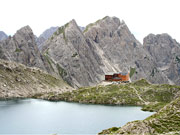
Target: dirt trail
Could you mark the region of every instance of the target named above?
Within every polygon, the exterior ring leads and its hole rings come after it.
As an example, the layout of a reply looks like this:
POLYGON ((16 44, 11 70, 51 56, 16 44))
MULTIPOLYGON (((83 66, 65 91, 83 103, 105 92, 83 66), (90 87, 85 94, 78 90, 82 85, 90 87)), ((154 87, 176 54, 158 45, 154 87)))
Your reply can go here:
POLYGON ((134 87, 129 87, 132 88, 134 90, 139 99, 143 102, 144 102, 145 105, 149 104, 149 102, 147 102, 143 99, 142 98, 138 92, 134 87))

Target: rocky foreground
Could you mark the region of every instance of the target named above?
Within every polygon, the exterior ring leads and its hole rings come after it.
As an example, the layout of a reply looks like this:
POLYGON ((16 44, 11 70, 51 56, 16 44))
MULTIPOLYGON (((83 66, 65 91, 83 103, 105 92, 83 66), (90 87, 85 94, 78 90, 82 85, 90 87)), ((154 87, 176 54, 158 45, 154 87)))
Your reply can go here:
POLYGON ((179 135, 180 133, 180 97, 175 100, 174 100, 159 111, 155 114, 149 117, 144 120, 140 121, 135 121, 127 123, 126 125, 120 128, 118 128, 114 127, 103 131, 100 133, 98 134, 123 134, 148 135, 162 134, 171 135, 179 135))
POLYGON ((15 98, 24 98, 33 97, 35 94, 40 93, 46 93, 53 92, 60 93, 66 91, 72 90, 73 89, 62 80, 63 79, 56 78, 37 68, 33 68, 27 67, 25 65, 14 63, 16 62, 9 62, 2 60, 0 60, 0 98, 1 100, 15 98))

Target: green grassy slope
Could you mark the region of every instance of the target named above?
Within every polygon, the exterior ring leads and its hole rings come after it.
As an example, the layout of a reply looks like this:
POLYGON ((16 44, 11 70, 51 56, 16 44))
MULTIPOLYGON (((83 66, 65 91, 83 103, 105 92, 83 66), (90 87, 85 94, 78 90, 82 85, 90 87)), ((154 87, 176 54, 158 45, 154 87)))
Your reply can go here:
POLYGON ((143 106, 143 110, 153 111, 157 111, 161 108, 166 104, 173 100, 176 96, 179 91, 180 93, 180 86, 169 85, 165 84, 159 85, 155 85, 149 84, 146 80, 142 79, 134 83, 124 84, 118 84, 120 85, 115 84, 104 86, 89 87, 85 88, 81 88, 77 90, 71 92, 67 92, 65 93, 52 96, 53 94, 52 92, 50 98, 47 94, 47 99, 56 101, 60 100, 72 102, 87 103, 98 104, 102 104, 123 105, 138 105, 143 106))

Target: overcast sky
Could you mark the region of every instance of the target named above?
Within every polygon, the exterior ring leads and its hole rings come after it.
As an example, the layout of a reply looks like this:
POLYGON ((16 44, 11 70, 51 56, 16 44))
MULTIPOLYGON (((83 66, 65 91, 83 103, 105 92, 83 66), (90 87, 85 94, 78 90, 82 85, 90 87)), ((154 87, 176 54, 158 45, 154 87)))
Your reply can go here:
POLYGON ((141 43, 144 37, 151 33, 157 34, 166 33, 170 34, 174 38, 180 43, 180 0, 0 0, 0 31, 3 31, 9 35, 13 35, 17 30, 24 26, 29 25, 33 30, 34 34, 38 36, 46 29, 52 26, 60 26, 68 22, 73 19, 75 19, 79 26, 84 26, 106 16, 115 16, 125 21, 130 30, 141 43))

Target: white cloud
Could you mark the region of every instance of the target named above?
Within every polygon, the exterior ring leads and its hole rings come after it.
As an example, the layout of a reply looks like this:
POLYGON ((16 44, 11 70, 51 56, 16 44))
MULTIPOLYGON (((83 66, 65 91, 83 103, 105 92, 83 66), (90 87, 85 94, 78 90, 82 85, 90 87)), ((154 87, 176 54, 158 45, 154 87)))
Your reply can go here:
POLYGON ((180 41, 180 21, 179 17, 180 9, 178 6, 180 5, 180 0, 0 0, 0 4, 1 6, 0 10, 1 16, 0 26, 0 30, 2 30, 8 34, 13 34, 20 28, 26 25, 30 25, 36 35, 40 34, 46 29, 52 26, 61 26, 69 21, 74 18, 80 26, 84 26, 101 18, 107 15, 110 16, 115 16, 119 18, 124 20, 130 29, 132 33, 134 33, 138 40, 142 41, 142 39, 150 33, 158 34, 163 33, 168 33, 174 38, 180 41))

